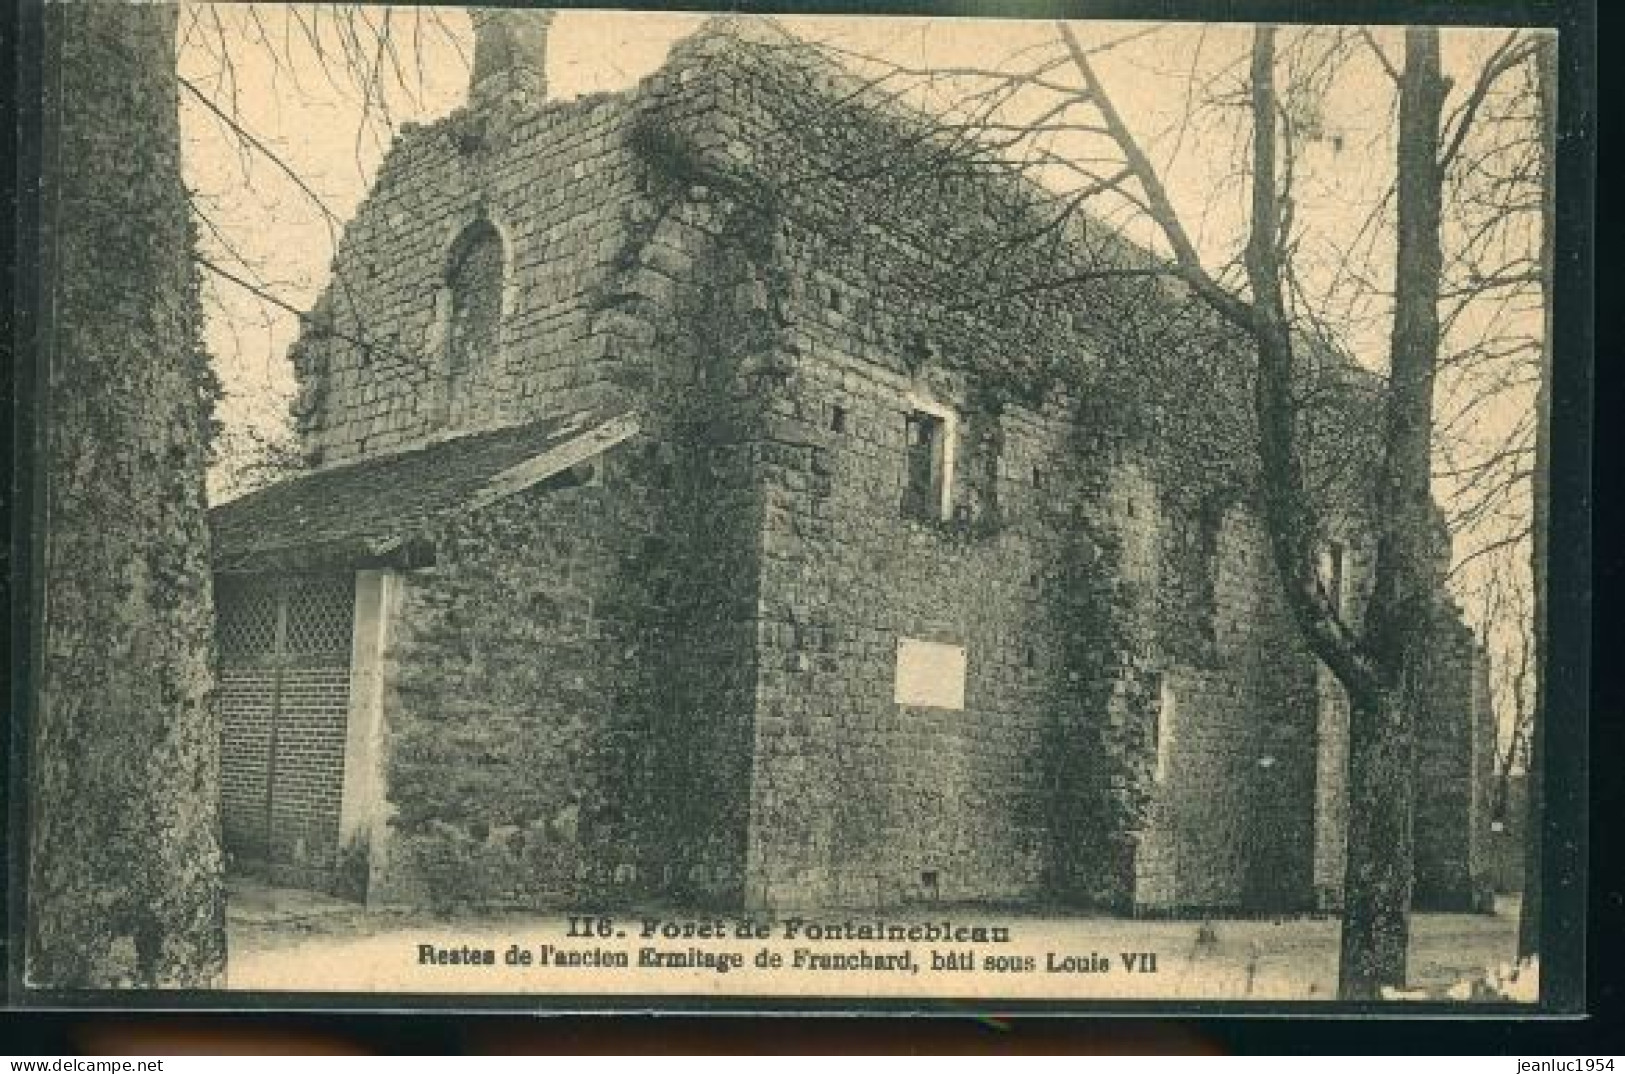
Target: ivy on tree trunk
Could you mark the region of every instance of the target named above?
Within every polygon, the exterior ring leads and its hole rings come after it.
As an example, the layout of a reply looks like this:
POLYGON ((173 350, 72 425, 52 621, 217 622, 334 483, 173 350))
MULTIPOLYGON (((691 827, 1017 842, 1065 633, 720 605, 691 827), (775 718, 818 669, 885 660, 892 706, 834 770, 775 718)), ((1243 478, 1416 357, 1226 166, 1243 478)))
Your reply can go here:
POLYGON ((212 611, 204 480, 213 386, 200 341, 201 308, 193 264, 187 192, 181 179, 175 60, 176 8, 169 4, 61 3, 45 5, 42 371, 43 400, 41 620, 36 663, 36 703, 29 726, 26 982, 35 988, 207 987, 221 980, 225 948, 219 815, 219 723, 212 699, 212 611))

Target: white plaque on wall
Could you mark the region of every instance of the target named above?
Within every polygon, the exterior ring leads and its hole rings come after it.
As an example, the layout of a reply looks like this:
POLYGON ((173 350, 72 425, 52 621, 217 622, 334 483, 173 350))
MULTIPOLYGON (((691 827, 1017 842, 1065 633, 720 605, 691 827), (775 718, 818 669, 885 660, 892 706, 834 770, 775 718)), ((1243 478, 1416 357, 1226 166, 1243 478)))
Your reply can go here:
POLYGON ((898 641, 895 686, 895 702, 902 705, 962 710, 964 706, 967 662, 966 650, 963 646, 925 641, 901 637, 898 641))

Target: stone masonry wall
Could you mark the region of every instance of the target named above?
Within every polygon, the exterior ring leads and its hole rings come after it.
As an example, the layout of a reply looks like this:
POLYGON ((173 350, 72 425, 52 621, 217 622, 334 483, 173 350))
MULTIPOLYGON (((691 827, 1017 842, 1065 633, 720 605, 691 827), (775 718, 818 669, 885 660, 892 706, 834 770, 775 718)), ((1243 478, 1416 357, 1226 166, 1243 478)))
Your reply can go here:
POLYGON ((1433 640, 1421 678, 1423 685, 1417 720, 1417 795, 1415 821, 1416 863, 1414 902, 1419 908, 1438 910, 1486 910, 1492 908, 1487 845, 1490 835, 1494 734, 1488 699, 1486 658, 1469 629, 1441 608, 1433 630, 1433 640))
MULTIPOLYGON (((1279 594, 1264 538, 1254 515, 1238 505, 1223 511, 1210 557, 1191 561, 1187 542, 1165 542, 1165 567, 1204 571, 1211 575, 1211 618, 1195 660, 1179 660, 1180 643, 1168 644, 1160 694, 1164 761, 1138 865, 1136 905, 1148 910, 1239 909, 1268 910, 1301 909, 1310 905, 1316 786, 1315 663, 1301 647, 1279 594)), ((1164 624, 1165 640, 1197 627, 1198 614, 1188 611, 1164 624)))
POLYGON ((375 188, 346 229, 333 265, 334 280, 310 316, 292 352, 301 389, 293 408, 307 454, 321 465, 397 450, 438 436, 605 404, 615 396, 612 333, 600 330, 601 289, 629 241, 626 209, 637 201, 637 171, 624 97, 603 97, 526 109, 500 105, 463 110, 432 126, 404 128, 381 169, 375 188), (498 345, 470 375, 465 402, 450 406, 446 338, 452 313, 447 278, 461 233, 482 220, 491 223, 503 238, 505 260, 498 345))
MULTIPOLYGON (((852 216, 841 181, 787 182, 727 46, 700 40, 632 94, 536 108, 485 107, 403 135, 339 252, 335 280, 294 351, 303 389, 296 408, 307 447, 325 465, 464 431, 592 407, 640 413, 644 433, 611 452, 586 485, 534 490, 439 534, 436 566, 410 576, 389 706, 390 793, 398 834, 378 890, 405 898, 545 903, 578 896, 699 898, 769 907, 971 901, 1165 908, 1306 907, 1336 848, 1324 690, 1286 615, 1247 492, 1244 421, 1229 420, 1225 392, 1181 392, 1177 377, 1229 377, 1201 345, 1140 355, 1110 331, 1138 299, 1105 291, 967 309, 918 283, 951 275, 938 236, 973 246, 985 221, 902 231, 852 216), (506 258, 498 345, 457 407, 446 397, 447 259, 464 227, 481 219, 502 233, 506 258), (924 402, 951 415, 959 441, 949 518, 922 520, 903 513, 906 415, 924 402), (964 646, 967 666, 963 709, 898 705, 894 693, 900 639, 964 646)), ((910 211, 953 215, 981 203, 973 191, 910 211)))
POLYGON ((615 647, 628 644, 601 605, 619 567, 597 540, 610 525, 602 487, 531 491, 480 512, 439 535, 436 564, 408 572, 386 662, 386 781, 391 814, 386 860, 375 857, 369 900, 450 906, 460 901, 548 903, 583 892, 631 885, 638 860, 635 820, 643 803, 624 802, 619 790, 636 786, 638 726, 612 704, 615 647))
POLYGON ((884 291, 865 288, 861 269, 788 225, 778 248, 793 283, 779 299, 784 373, 763 396, 769 443, 759 474, 766 488, 759 635, 759 702, 748 899, 763 906, 799 902, 882 905, 921 901, 1085 902, 1154 907, 1307 906, 1314 832, 1315 716, 1313 669, 1279 603, 1261 533, 1241 510, 1192 539, 1180 505, 1203 486, 1159 489, 1154 468, 1108 421, 1064 403, 1042 412, 990 401, 986 382, 926 359, 913 367, 851 310, 852 302, 885 303, 884 291), (902 513, 905 417, 924 399, 958 415, 955 510, 948 521, 912 520, 902 513), (966 647, 966 699, 963 711, 896 704, 896 648, 903 637, 966 647), (1177 751, 1154 788, 1159 687, 1182 697, 1177 751))
MULTIPOLYGON (((715 238, 739 208, 726 197, 627 154, 636 133, 619 99, 492 119, 525 143, 450 185, 453 197, 509 228, 512 269, 501 329, 503 373, 479 386, 471 418, 448 431, 587 407, 638 413, 643 432, 604 460, 594 485, 491 510, 440 537, 437 566, 408 578, 407 635, 397 659, 399 736, 392 738, 391 797, 404 825, 384 890, 407 894, 441 870, 447 897, 547 902, 574 892, 738 899, 748 802, 760 496, 749 470, 754 451, 748 323, 718 334, 719 311, 738 305, 727 266, 711 263, 715 238), (462 797, 437 793, 439 771, 460 763, 483 776, 456 783, 462 797), (554 785, 558 765, 571 775, 554 785)), ((328 366, 312 383, 332 383, 305 436, 316 450, 376 453, 434 435, 432 362, 420 368, 416 397, 395 371, 369 368, 352 380, 336 373, 340 355, 359 363, 355 348, 330 338, 320 346, 328 366), (367 400, 386 395, 396 423, 381 439, 367 432, 367 400)), ((427 193, 408 152, 381 178, 369 218, 427 193)), ((425 138, 430 174, 453 167, 446 141, 480 117, 461 114, 425 138)), ((357 226, 351 260, 400 255, 395 239, 357 226)), ((434 261, 425 252, 416 262, 419 280, 434 261)))
POLYGON ((643 438, 618 447, 610 455, 451 525, 435 538, 436 563, 405 573, 405 594, 388 657, 385 737, 391 836, 383 863, 376 862, 369 898, 384 903, 560 905, 587 897, 611 904, 658 897, 737 901, 742 882, 745 793, 749 778, 747 711, 735 700, 749 680, 748 651, 723 629, 708 631, 692 621, 701 612, 679 594, 689 549, 669 540, 665 504, 649 493, 675 481, 658 442, 643 438))
MULTIPOLYGON (((758 218, 722 242, 747 244, 737 304, 760 313, 771 342, 755 397, 764 411, 753 463, 763 491, 755 759, 746 900, 756 905, 889 905, 930 900, 1220 906, 1307 906, 1314 832, 1315 710, 1312 670, 1269 587, 1271 569, 1256 527, 1164 525, 1219 492, 1208 469, 1158 487, 1169 468, 1134 437, 1108 397, 1080 407, 1055 385, 1036 389, 1030 378, 1065 364, 1083 377, 1097 360, 1087 326, 1060 339, 1024 334, 1021 317, 971 317, 895 285, 899 278, 945 271, 937 253, 877 228, 833 236, 817 227, 841 187, 757 189, 758 218), (902 513, 906 415, 923 401, 954 413, 959 444, 951 518, 923 522, 902 513), (894 693, 900 639, 963 645, 968 667, 963 710, 898 705, 894 693), (1154 788, 1159 689, 1167 683, 1191 705, 1182 751, 1154 788)), ((709 78, 680 71, 643 117, 664 139, 663 161, 726 189, 763 164, 752 138, 749 93, 725 72, 709 78)))
POLYGON ((1017 902, 1047 898, 1054 880, 1057 814, 1080 811, 1101 775, 1091 764, 1065 787, 1056 780, 1057 761, 1094 754, 1090 737, 1100 734, 1079 703, 1085 692, 1047 620, 1068 578, 1068 543, 1047 516, 1069 504, 1058 456, 1066 428, 1005 417, 998 485, 998 530, 902 517, 904 426, 912 386, 821 350, 772 395, 774 438, 760 470, 767 492, 760 588, 758 704, 748 900, 755 905, 887 905, 931 900, 1017 902), (968 667, 964 710, 898 705, 894 699, 897 645, 905 638, 964 646, 968 667), (1057 487, 1040 492, 1026 482, 1033 465, 1053 471, 1057 487), (843 429, 830 427, 834 407, 844 410, 843 429))
POLYGON ((1094 589, 1107 572, 1093 555, 1072 554, 1087 534, 1060 521, 1081 501, 1073 478, 1100 490, 1104 474, 1066 464, 1076 427, 1063 400, 1041 413, 1004 404, 1006 390, 968 373, 965 353, 939 361, 930 348, 968 346, 965 333, 920 335, 922 309, 909 310, 871 261, 786 215, 778 195, 749 178, 758 163, 747 88, 701 45, 653 85, 642 121, 661 166, 750 205, 719 238, 718 260, 709 265, 718 302, 704 316, 719 345, 731 336, 752 339, 735 370, 759 411, 747 454, 760 500, 760 580, 755 615, 756 715, 746 900, 753 905, 886 905, 931 899, 1034 900, 1084 886, 1121 891, 1131 856, 1109 814, 1112 796, 1132 797, 1103 713, 1134 707, 1133 671, 1106 657, 1114 647, 1078 640, 1102 636, 1113 598, 1094 589), (901 517, 905 421, 917 395, 959 412, 954 516, 943 522, 901 517), (903 638, 966 646, 970 668, 965 709, 898 707, 894 700, 896 649, 903 638), (1107 854, 1086 854, 1056 837, 1063 830, 1098 837, 1107 854))

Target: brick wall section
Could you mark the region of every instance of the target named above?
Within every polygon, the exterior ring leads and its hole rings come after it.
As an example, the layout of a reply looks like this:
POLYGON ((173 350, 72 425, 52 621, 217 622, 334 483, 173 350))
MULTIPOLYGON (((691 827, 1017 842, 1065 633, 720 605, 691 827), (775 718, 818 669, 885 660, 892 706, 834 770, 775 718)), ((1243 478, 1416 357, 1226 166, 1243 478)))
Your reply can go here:
POLYGON ((327 887, 337 863, 339 817, 349 696, 350 667, 346 664, 334 666, 286 668, 279 693, 276 762, 270 824, 271 876, 278 882, 327 887))
POLYGON ((253 860, 263 860, 268 849, 267 802, 267 765, 275 674, 270 669, 222 666, 218 671, 219 703, 222 715, 222 818, 224 846, 235 864, 253 860))
POLYGON ((349 573, 330 575, 231 577, 217 587, 221 619, 229 624, 219 671, 222 724, 222 814, 225 845, 237 863, 265 872, 274 880, 326 889, 334 885, 349 700, 352 588, 349 573))

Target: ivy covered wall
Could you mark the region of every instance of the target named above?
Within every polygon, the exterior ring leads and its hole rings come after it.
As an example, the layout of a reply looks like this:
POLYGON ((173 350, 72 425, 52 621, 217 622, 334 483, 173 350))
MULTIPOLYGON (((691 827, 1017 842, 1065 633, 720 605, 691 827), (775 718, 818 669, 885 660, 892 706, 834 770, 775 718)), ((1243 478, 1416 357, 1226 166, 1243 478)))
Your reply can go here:
MULTIPOLYGON (((1083 217, 1056 225, 1060 246, 1007 241, 1047 217, 1034 190, 950 170, 903 116, 810 108, 824 73, 760 60, 723 25, 677 47, 666 67, 630 94, 563 104, 482 106, 404 136, 340 251, 338 276, 299 345, 305 444, 330 465, 478 427, 589 408, 640 413, 644 432, 603 459, 586 485, 540 489, 469 517, 438 535, 436 564, 408 577, 387 722, 394 839, 376 889, 407 900, 552 902, 580 896, 879 906, 957 900, 1169 910, 1308 908, 1335 867, 1342 826, 1332 695, 1285 614, 1254 504, 1249 359, 1180 288, 1152 275, 1053 287, 1055 269, 1148 264, 1147 256, 1083 217), (481 396, 445 416, 443 256, 470 222, 489 220, 505 240, 503 315, 481 396), (910 415, 925 403, 952 425, 956 446, 946 518, 905 511, 910 415), (898 651, 905 639, 964 650, 963 706, 898 703, 898 651), (1009 250, 996 267, 963 254, 1001 241, 1009 250), (883 158, 889 173, 849 166, 883 158)), ((1375 389, 1345 362, 1313 370, 1329 408, 1305 426, 1314 474, 1359 590, 1365 504, 1360 411, 1375 389)), ((1445 853, 1472 813, 1451 804, 1427 815, 1445 853)), ((1454 760, 1470 739, 1441 701, 1440 756, 1454 760)))

